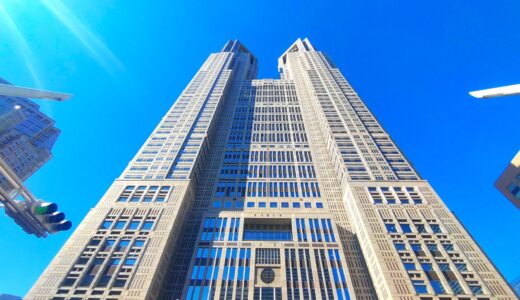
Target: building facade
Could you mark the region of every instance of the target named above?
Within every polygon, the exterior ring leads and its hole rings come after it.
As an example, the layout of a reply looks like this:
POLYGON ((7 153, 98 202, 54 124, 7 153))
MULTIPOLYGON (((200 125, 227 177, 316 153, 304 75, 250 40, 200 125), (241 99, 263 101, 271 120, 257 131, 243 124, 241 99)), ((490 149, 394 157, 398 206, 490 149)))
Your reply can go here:
POLYGON ((495 183, 495 187, 515 206, 520 209, 520 151, 519 151, 497 180, 495 183))
POLYGON ((122 174, 80 225, 30 291, 26 299, 403 299, 505 299, 517 299, 507 283, 427 182, 420 177, 370 112, 331 60, 308 41, 298 39, 279 59, 280 79, 256 79, 257 60, 239 41, 229 41, 219 53, 212 53, 122 174))
MULTIPOLYGON (((51 150, 61 131, 54 126, 54 121, 38 110, 39 106, 29 99, 20 97, 9 97, 0 95, 0 156, 3 160, 16 174, 23 182, 40 168, 52 157, 51 150)), ((11 192, 13 188, 1 174, 0 176, 0 187, 7 192, 11 192)), ((0 83, 5 84, 11 84, 1 78, 0 83)))

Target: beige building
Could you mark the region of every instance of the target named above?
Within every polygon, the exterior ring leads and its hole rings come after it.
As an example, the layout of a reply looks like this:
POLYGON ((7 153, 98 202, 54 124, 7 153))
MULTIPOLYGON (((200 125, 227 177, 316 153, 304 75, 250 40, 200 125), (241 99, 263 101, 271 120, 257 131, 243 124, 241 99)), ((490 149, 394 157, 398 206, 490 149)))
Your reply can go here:
POLYGON ((518 208, 520 208, 520 151, 516 155, 500 176, 495 183, 495 187, 508 199, 518 208))
POLYGON ((279 59, 280 79, 256 79, 257 60, 239 41, 229 41, 220 52, 211 54, 128 166, 76 230, 28 294, 27 299, 300 299, 339 299, 462 300, 517 299, 508 284, 427 182, 421 178, 371 113, 328 56, 316 50, 309 40, 298 40, 279 59))

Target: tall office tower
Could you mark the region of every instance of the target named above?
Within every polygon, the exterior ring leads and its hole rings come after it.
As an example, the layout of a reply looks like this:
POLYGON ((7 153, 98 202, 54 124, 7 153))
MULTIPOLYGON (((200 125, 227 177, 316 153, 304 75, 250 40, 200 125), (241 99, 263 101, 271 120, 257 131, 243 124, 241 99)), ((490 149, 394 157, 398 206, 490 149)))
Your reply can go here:
POLYGON ((497 180, 495 183, 495 187, 509 200, 520 210, 520 151, 519 151, 497 180))
POLYGON ((256 80, 257 60, 239 41, 227 43, 221 51, 210 56, 120 177, 112 185, 96 207, 90 212, 29 293, 28 299, 396 299, 517 299, 510 287, 426 181, 422 180, 327 56, 314 48, 308 40, 297 40, 279 59, 280 79, 256 80))
MULTIPOLYGON (((60 133, 59 129, 54 126, 54 121, 38 110, 39 106, 27 98, 0 96, 0 156, 3 160, 16 174, 21 180, 25 180, 40 168, 52 157, 51 150, 60 133)), ((13 188, 4 177, 0 175, 0 187, 7 192, 11 192, 13 188)), ((0 84, 11 84, 1 78, 0 77, 0 84)))

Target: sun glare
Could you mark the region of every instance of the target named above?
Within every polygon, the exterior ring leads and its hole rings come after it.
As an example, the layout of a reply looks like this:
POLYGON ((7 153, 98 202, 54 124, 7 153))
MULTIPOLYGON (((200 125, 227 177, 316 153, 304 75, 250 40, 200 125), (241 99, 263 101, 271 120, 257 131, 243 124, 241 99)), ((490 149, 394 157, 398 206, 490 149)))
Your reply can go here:
POLYGON ((65 6, 61 1, 53 0, 45 0, 41 2, 56 18, 60 20, 65 27, 76 37, 87 50, 107 71, 112 72, 122 69, 123 65, 120 61, 103 42, 98 36, 94 33, 65 6))
MULTIPOLYGON (((23 35, 18 28, 15 22, 5 7, 0 2, 0 24, 3 23, 5 24, 4 29, 8 31, 12 37, 24 61, 25 66, 29 71, 36 86, 36 88, 42 88, 42 83, 40 78, 36 67, 37 61, 29 45, 23 35)), ((0 32, 2 31, 0 28, 0 32)))

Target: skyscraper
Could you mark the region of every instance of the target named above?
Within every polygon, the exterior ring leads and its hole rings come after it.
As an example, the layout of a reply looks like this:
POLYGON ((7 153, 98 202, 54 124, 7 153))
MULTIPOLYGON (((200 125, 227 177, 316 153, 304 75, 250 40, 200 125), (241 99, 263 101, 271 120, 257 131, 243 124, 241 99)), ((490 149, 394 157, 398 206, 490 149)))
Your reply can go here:
MULTIPOLYGON (((39 106, 29 99, 21 97, 9 97, 0 95, 0 156, 3 160, 16 174, 21 180, 25 180, 29 177, 47 162, 52 157, 51 150, 61 131, 54 126, 54 121, 38 110, 39 106)), ((0 175, 0 186, 7 192, 11 192, 13 188, 4 177, 0 175)), ((0 84, 8 84, 10 83, 0 77, 0 84)))
POLYGON ((520 151, 519 151, 497 180, 495 183, 495 187, 513 204, 520 209, 520 151))
POLYGON ((510 287, 426 181, 421 178, 363 103, 330 59, 307 40, 298 39, 279 59, 280 79, 256 80, 257 60, 239 41, 229 41, 220 52, 211 54, 128 166, 78 228, 31 290, 27 299, 404 299, 517 299, 510 287))

